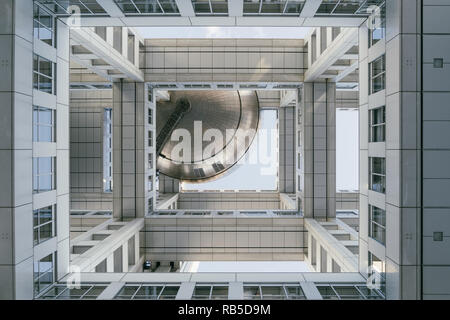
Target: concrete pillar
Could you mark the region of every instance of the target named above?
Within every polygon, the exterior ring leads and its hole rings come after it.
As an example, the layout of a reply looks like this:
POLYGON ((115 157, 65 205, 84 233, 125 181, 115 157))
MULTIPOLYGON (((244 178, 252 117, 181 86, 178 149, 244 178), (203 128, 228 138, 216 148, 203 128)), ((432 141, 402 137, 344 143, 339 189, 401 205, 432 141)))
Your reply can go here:
POLYGON ((106 260, 106 272, 110 273, 114 272, 114 255, 112 254, 108 256, 106 260))
POLYGON ((335 101, 336 87, 334 83, 323 82, 317 83, 304 83, 302 90, 300 105, 302 117, 302 123, 300 126, 301 138, 299 150, 300 149, 302 168, 300 171, 300 190, 301 206, 305 217, 319 219, 327 219, 336 217, 336 139, 335 134, 336 118, 335 101))
POLYGON ((295 106, 292 106, 279 107, 279 127, 278 125, 279 133, 279 193, 295 193, 295 106))
POLYGON ((128 253, 129 255, 128 248, 128 242, 124 242, 124 243, 121 248, 122 250, 122 272, 128 272, 128 253))

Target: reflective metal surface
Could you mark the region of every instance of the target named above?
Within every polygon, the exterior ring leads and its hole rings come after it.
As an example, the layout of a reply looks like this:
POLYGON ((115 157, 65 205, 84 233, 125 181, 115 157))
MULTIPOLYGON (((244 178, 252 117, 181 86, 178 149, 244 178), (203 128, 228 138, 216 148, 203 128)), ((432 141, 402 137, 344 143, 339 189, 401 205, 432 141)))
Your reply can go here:
POLYGON ((199 181, 206 181, 224 174, 230 168, 246 153, 256 134, 259 120, 259 105, 256 91, 202 91, 170 91, 170 101, 158 101, 157 105, 156 124, 157 135, 161 141, 165 141, 157 160, 157 168, 163 174, 180 180, 199 181), (181 99, 187 99, 190 104, 190 108, 174 126, 169 139, 160 136, 167 122, 176 110, 177 102, 181 99), (180 160, 179 153, 181 139, 173 140, 177 133, 181 132, 189 133, 190 139, 190 150, 184 155, 185 150, 180 153, 185 157, 180 160), (208 137, 208 133, 220 133, 223 138, 222 142, 208 137), (247 133, 245 140, 235 131, 247 133))

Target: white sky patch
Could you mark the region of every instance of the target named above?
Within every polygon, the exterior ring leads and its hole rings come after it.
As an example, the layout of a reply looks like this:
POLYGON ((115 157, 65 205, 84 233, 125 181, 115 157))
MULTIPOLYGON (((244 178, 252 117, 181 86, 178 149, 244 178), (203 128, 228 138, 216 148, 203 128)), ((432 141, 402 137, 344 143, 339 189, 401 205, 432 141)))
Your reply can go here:
POLYGON ((145 39, 183 38, 198 39, 217 39, 221 38, 242 39, 304 39, 309 32, 311 28, 307 27, 136 27, 135 30, 145 39))
POLYGON ((347 110, 337 109, 336 114, 336 186, 337 190, 358 190, 359 188, 359 136, 359 114, 357 109, 349 109, 347 110))

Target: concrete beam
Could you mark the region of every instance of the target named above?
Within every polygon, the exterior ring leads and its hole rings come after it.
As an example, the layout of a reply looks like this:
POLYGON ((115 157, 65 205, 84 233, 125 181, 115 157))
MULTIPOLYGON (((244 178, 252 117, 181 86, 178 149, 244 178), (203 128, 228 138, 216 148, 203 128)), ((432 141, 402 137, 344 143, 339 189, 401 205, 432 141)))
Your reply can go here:
POLYGON ((97 0, 97 2, 106 12, 109 16, 115 18, 119 18, 124 17, 124 14, 123 13, 116 3, 112 0, 97 0))
POLYGON ((301 18, 309 18, 314 17, 322 2, 322 0, 306 0, 306 2, 300 15, 301 18))
POLYGON ((182 17, 194 17, 195 15, 194 9, 191 0, 175 0, 176 3, 178 7, 180 13, 182 17))

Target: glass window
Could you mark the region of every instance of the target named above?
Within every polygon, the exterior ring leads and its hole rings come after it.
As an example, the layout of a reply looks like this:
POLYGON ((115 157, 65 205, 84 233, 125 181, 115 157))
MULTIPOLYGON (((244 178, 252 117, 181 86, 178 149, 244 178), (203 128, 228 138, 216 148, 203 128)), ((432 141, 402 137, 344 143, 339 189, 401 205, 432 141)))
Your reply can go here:
POLYGON ((153 111, 150 107, 148 110, 148 124, 152 125, 153 123, 153 111))
POLYGON ((280 300, 302 300, 306 299, 303 290, 299 284, 251 284, 247 285, 244 285, 244 300, 259 300, 263 299, 280 300))
POLYGON ((153 212, 153 199, 151 196, 148 200, 148 214, 152 214, 153 212))
POLYGON ((351 284, 317 284, 317 288, 319 292, 324 300, 357 300, 376 299, 380 300, 384 299, 384 295, 379 291, 374 289, 370 289, 364 284, 351 284))
POLYGON ((175 0, 115 0, 116 3, 122 11, 126 14, 154 14, 158 15, 169 14, 180 14, 175 0))
POLYGON ((148 156, 148 168, 149 170, 153 169, 153 153, 149 153, 148 156))
POLYGON ((386 185, 386 158, 370 157, 369 160, 369 189, 376 192, 385 193, 386 185))
POLYGON ((385 55, 382 55, 382 56, 376 59, 372 62, 369 65, 369 95, 372 94, 376 93, 385 89, 385 55))
POLYGON ((369 205, 369 236, 379 242, 385 245, 385 240, 386 218, 386 214, 385 210, 383 210, 377 207, 369 205))
POLYGON ((55 168, 55 157, 38 157, 33 159, 33 192, 37 193, 49 191, 55 189, 55 176, 54 172, 55 168))
POLYGON ((369 19, 369 47, 374 45, 381 40, 385 38, 386 30, 386 9, 385 2, 377 8, 369 19))
POLYGON ((33 142, 55 142, 55 111, 51 109, 37 106, 33 106, 33 142))
POLYGON ((33 62, 33 88, 50 94, 56 94, 54 83, 54 69, 56 68, 55 64, 48 60, 35 54, 34 53, 33 62))
POLYGON ((149 176, 148 179, 148 189, 149 193, 151 191, 153 191, 153 176, 149 176))
POLYGON ((112 117, 113 117, 111 108, 105 108, 103 116, 103 192, 112 192, 113 185, 112 168, 113 164, 112 153, 112 141, 113 137, 112 130, 112 117))
POLYGON ((55 223, 54 225, 55 217, 55 205, 38 209, 33 211, 33 221, 34 241, 34 245, 36 245, 55 236, 55 223))
POLYGON ((192 297, 193 300, 227 300, 228 298, 228 285, 226 284, 196 284, 192 297))
POLYGON ((34 17, 33 21, 34 25, 34 38, 38 39, 46 43, 51 46, 55 45, 54 44, 54 19, 52 14, 48 11, 35 3, 34 6, 34 17))
POLYGON ((94 300, 105 290, 107 286, 102 284, 91 285, 89 284, 83 284, 78 288, 68 288, 67 285, 59 284, 55 284, 38 298, 43 299, 72 300, 94 300))
POLYGON ((260 0, 244 0, 244 4, 243 11, 244 15, 289 15, 298 16, 301 12, 304 6, 305 0, 276 0, 272 1, 260 0))
POLYGON ((228 1, 226 0, 192 0, 194 11, 196 15, 227 15, 228 13, 228 1))
POLYGON ((372 142, 384 142, 385 140, 385 129, 386 121, 385 110, 385 106, 382 107, 370 110, 369 113, 369 141, 372 142))
POLYGON ((144 285, 134 284, 132 285, 125 285, 119 292, 114 299, 129 300, 173 300, 175 299, 179 289, 179 284, 167 285, 168 284, 148 285, 144 285))
POLYGON ((151 147, 153 146, 153 133, 150 129, 148 132, 148 146, 151 147))
POLYGON ((37 261, 34 262, 34 292, 36 296, 44 291, 44 290, 54 283, 54 273, 55 272, 54 263, 55 254, 53 253, 37 261))
POLYGON ((382 260, 369 251, 368 254, 368 276, 373 279, 371 279, 372 281, 372 286, 373 284, 376 288, 377 284, 380 287, 378 288, 384 295, 385 293, 385 284, 386 280, 385 271, 386 273, 385 265, 385 261, 382 260))

